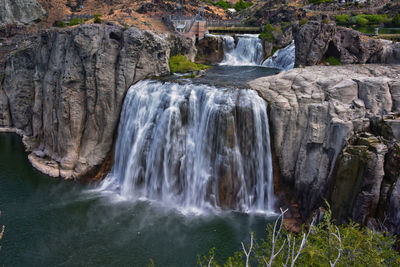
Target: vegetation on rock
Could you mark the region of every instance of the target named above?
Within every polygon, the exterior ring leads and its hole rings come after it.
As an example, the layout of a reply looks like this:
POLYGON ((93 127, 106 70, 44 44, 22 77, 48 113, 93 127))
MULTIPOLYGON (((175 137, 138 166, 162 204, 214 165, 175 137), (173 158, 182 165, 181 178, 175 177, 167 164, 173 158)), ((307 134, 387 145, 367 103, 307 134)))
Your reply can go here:
POLYGON ((254 4, 250 1, 246 1, 246 2, 242 0, 240 0, 234 4, 233 7, 236 11, 240 11, 247 8, 251 7, 254 4))
POLYGON ((259 36, 260 39, 265 39, 269 41, 269 42, 273 42, 274 41, 274 37, 273 32, 275 29, 275 27, 274 26, 270 24, 266 24, 263 29, 259 36))
POLYGON ((101 24, 102 23, 101 16, 100 14, 95 14, 93 15, 94 19, 94 23, 101 24))
POLYGON ((335 66, 342 65, 342 64, 339 59, 332 56, 328 57, 327 57, 323 62, 331 66, 335 66))
POLYGON ((360 14, 352 16, 345 14, 341 14, 343 15, 336 15, 335 18, 336 22, 340 25, 352 25, 354 24, 360 26, 371 25, 378 25, 382 24, 389 25, 397 25, 400 21, 400 15, 396 15, 396 16, 392 18, 387 15, 377 14, 360 14))
POLYGON ((314 225, 315 220, 309 225, 305 225, 300 233, 295 234, 289 232, 282 227, 282 219, 284 211, 274 224, 267 227, 268 236, 258 241, 253 240, 253 234, 251 234, 250 246, 246 248, 242 243, 242 251, 235 252, 233 256, 229 257, 225 263, 220 264, 215 261, 215 248, 211 249, 208 256, 198 257, 198 266, 211 266, 215 267, 220 266, 284 266, 399 266, 400 262, 400 254, 394 249, 395 241, 395 237, 385 232, 379 232, 361 227, 355 223, 351 222, 347 224, 338 226, 334 225, 331 216, 330 210, 328 205, 328 209, 324 214, 322 221, 314 225))
POLYGON ((171 72, 172 73, 186 73, 192 71, 204 70, 209 68, 209 66, 201 64, 197 64, 188 60, 188 58, 180 54, 170 57, 169 64, 171 72))

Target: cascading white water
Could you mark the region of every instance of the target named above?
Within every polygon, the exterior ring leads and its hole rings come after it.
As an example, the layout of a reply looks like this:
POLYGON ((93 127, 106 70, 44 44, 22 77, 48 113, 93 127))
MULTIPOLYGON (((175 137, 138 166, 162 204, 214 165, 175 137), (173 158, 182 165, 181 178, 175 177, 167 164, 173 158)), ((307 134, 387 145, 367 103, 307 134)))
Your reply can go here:
POLYGON ((252 90, 238 89, 221 89, 204 85, 169 83, 148 80, 137 83, 129 89, 124 104, 119 127, 114 162, 111 172, 103 182, 101 190, 116 192, 125 199, 145 198, 159 201, 188 210, 229 209, 248 212, 253 211, 272 212, 274 203, 272 166, 267 111, 267 103, 252 90))
POLYGON ((259 65, 262 63, 263 57, 262 41, 258 37, 258 35, 250 34, 244 35, 237 35, 237 44, 235 44, 235 39, 231 36, 222 36, 224 44, 224 58, 220 65, 247 66, 259 65))
POLYGON ((295 45, 293 40, 289 45, 284 48, 277 50, 272 56, 265 60, 263 64, 262 65, 266 67, 276 68, 285 70, 289 70, 294 68, 295 60, 295 45))

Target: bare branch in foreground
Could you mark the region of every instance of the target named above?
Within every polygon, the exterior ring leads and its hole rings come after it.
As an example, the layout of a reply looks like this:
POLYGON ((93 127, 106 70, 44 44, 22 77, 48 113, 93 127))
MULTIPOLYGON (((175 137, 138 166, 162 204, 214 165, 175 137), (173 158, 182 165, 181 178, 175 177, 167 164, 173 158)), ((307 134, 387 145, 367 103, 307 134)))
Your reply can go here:
POLYGON ((331 234, 334 236, 338 239, 339 243, 339 248, 337 248, 338 250, 338 254, 336 260, 332 263, 329 259, 330 266, 332 267, 336 266, 337 263, 341 256, 342 250, 342 243, 339 229, 336 225, 335 227, 337 232, 337 234, 331 234))
POLYGON ((253 247, 253 233, 251 233, 251 239, 250 244, 249 251, 247 252, 243 243, 244 242, 241 242, 243 250, 246 256, 246 267, 249 267, 249 259, 251 252, 251 251, 253 247))

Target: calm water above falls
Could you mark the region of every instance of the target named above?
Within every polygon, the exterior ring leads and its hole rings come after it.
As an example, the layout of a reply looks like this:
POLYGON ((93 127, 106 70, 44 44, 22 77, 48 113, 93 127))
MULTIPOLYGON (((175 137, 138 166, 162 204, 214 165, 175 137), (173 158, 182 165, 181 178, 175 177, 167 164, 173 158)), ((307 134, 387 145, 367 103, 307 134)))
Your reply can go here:
POLYGON ((44 176, 32 168, 27 160, 20 138, 12 134, 0 134, 0 208, 2 212, 0 223, 6 225, 6 232, 1 242, 0 265, 9 266, 144 266, 153 258, 157 266, 195 266, 197 254, 206 254, 210 248, 215 247, 220 259, 224 259, 234 251, 240 249, 240 241, 248 239, 250 231, 254 231, 258 237, 264 236, 266 224, 270 220, 264 216, 228 212, 211 215, 193 216, 185 216, 173 209, 169 209, 154 202, 140 201, 134 203, 123 201, 114 202, 107 198, 89 192, 90 187, 54 179, 44 176))

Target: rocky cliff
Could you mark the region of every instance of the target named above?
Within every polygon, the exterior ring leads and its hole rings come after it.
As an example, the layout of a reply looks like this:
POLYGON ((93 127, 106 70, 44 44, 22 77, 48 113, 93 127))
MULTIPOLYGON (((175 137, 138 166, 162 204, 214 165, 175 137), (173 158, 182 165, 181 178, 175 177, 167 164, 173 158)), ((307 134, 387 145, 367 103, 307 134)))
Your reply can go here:
POLYGON ((35 0, 2 0, 0 3, 0 26, 11 23, 18 23, 27 24, 32 22, 43 17, 46 13, 40 4, 35 0))
POLYGON ((330 24, 317 21, 311 21, 299 27, 294 28, 294 37, 296 48, 296 66, 311 66, 321 63, 325 58, 332 57, 338 58, 342 64, 358 64, 373 63, 396 64, 400 63, 400 43, 393 43, 390 41, 370 38, 357 31, 348 28, 338 27, 333 23, 330 24))
POLYGON ((400 65, 349 65, 340 67, 318 66, 294 69, 274 76, 261 78, 250 82, 250 86, 258 91, 262 97, 270 103, 270 118, 272 143, 276 156, 281 178, 286 185, 293 188, 301 204, 301 212, 306 216, 321 203, 323 198, 331 199, 334 211, 340 219, 352 218, 363 224, 387 216, 386 222, 392 222, 391 230, 399 230, 400 205, 399 207, 400 162, 398 158, 399 148, 400 121, 398 117, 400 110, 400 65))
POLYGON ((20 129, 25 136, 24 140, 31 152, 29 159, 35 167, 52 176, 61 176, 67 178, 75 178, 87 175, 94 175, 111 151, 125 93, 132 84, 147 77, 169 73, 168 61, 170 50, 167 40, 147 31, 141 31, 135 28, 125 30, 121 27, 101 25, 86 25, 72 29, 50 30, 39 34, 36 39, 17 51, 13 52, 5 62, 5 70, 0 89, 0 126, 20 129))

